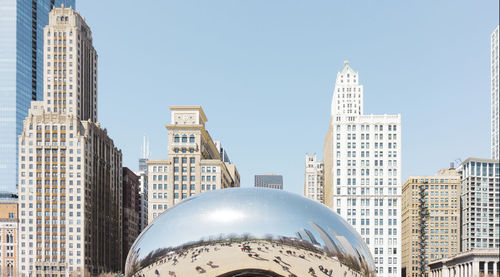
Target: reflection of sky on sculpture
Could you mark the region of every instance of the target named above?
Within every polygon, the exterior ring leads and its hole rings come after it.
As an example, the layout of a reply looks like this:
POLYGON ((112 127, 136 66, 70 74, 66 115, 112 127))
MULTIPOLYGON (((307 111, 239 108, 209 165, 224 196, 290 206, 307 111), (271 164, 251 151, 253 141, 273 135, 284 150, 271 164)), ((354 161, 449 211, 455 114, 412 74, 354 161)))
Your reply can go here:
MULTIPOLYGON (((263 238, 267 235, 291 237, 297 237, 297 233, 305 229, 312 233, 315 239, 325 248, 326 244, 317 231, 309 222, 313 222, 325 230, 333 237, 332 230, 339 236, 343 236, 367 259, 372 260, 367 247, 353 228, 339 216, 323 205, 298 195, 278 190, 261 188, 236 188, 207 192, 191 197, 168 210, 164 213, 145 230, 137 240, 132 249, 139 248, 138 259, 142 259, 150 252, 160 248, 177 247, 185 243, 197 241, 217 238, 221 235, 227 236, 233 234, 240 236, 246 234, 258 238, 263 238)), ((304 239, 310 240, 306 235, 304 239)))

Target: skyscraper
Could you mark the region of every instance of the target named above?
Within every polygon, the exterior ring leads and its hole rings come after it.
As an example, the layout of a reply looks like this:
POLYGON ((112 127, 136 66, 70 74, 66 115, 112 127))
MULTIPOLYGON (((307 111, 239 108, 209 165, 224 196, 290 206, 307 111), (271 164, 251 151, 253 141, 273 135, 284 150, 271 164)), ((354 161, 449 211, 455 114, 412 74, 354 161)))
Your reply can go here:
POLYGON ((499 100, 500 102, 499 93, 499 58, 500 60, 499 51, 499 26, 497 26, 491 35, 491 68, 490 66, 491 74, 491 154, 492 158, 497 160, 500 158, 499 151, 499 135, 500 137, 499 128, 499 123, 500 125, 499 116, 499 100))
POLYGON ((402 192, 402 276, 425 276, 429 274, 429 262, 439 259, 451 257, 459 252, 460 248, 460 176, 452 164, 451 168, 441 169, 436 176, 411 176, 404 182, 402 192))
POLYGON ((166 126, 168 133, 168 159, 148 161, 148 219, 149 223, 166 210, 189 196, 207 191, 232 187, 239 187, 239 175, 234 165, 223 162, 220 152, 205 127, 207 119, 203 109, 199 106, 171 106, 171 123, 166 126))
POLYGON ((465 252, 475 248, 500 248, 500 220, 499 216, 500 196, 500 164, 498 160, 468 158, 458 167, 461 174, 461 235, 462 239, 461 244, 461 251, 465 252))
POLYGON ((379 276, 399 276, 401 260, 401 223, 400 219, 401 191, 401 115, 364 115, 363 110, 363 86, 359 84, 359 74, 345 61, 343 70, 337 74, 331 108, 331 119, 324 146, 324 186, 325 204, 342 216, 359 232, 372 251, 379 276))
POLYGON ((304 196, 310 199, 315 200, 321 203, 324 203, 323 193, 324 194, 323 188, 324 182, 323 176, 324 178, 323 169, 323 162, 317 160, 317 154, 310 155, 306 154, 305 161, 305 168, 304 191, 304 196))
POLYGON ((43 88, 43 29, 49 22, 49 12, 54 5, 58 6, 62 4, 75 7, 75 0, 38 0, 30 1, 0 0, 0 94, 0 191, 17 192, 17 150, 18 136, 22 133, 23 121, 27 115, 31 100, 42 100, 43 88))
POLYGON ((139 190, 140 212, 140 218, 139 220, 140 224, 139 233, 148 225, 148 172, 147 174, 148 169, 147 162, 150 157, 149 143, 149 139, 145 136, 143 138, 143 144, 141 150, 141 156, 139 159, 139 169, 136 173, 137 176, 139 176, 139 190))
POLYGON ((282 175, 272 174, 263 174, 261 175, 255 175, 254 178, 254 186, 257 187, 261 187, 278 189, 283 190, 283 177, 282 175))
POLYGON ((44 46, 44 101, 32 101, 28 115, 23 123, 23 130, 19 138, 19 235, 19 276, 94 276, 101 272, 117 272, 121 269, 122 249, 122 154, 97 120, 97 55, 92 45, 92 32, 78 12, 70 8, 53 8, 49 16, 49 25, 44 28, 45 39, 44 46))

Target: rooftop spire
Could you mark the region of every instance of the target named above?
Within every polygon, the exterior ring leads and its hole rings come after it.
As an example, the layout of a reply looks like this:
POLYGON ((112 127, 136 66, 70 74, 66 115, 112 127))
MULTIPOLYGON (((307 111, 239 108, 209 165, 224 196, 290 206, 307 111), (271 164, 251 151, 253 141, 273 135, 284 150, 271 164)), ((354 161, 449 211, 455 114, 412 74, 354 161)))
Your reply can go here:
POLYGON ((145 134, 143 137, 143 144, 141 150, 141 157, 139 158, 145 159, 149 159, 151 154, 149 148, 149 139, 145 134))
POLYGON ((344 67, 341 72, 342 73, 346 73, 344 72, 350 71, 355 72, 350 65, 349 61, 347 60, 345 60, 344 63, 344 67))

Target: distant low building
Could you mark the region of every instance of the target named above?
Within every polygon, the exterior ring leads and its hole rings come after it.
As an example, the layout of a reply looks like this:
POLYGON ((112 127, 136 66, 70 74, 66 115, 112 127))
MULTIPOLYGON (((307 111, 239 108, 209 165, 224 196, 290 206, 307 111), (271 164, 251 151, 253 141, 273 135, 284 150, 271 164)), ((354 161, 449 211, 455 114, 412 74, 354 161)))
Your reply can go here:
POLYGON ((500 257, 498 249, 478 248, 461 253, 450 258, 446 258, 434 261, 429 263, 430 272, 429 277, 485 277, 489 276, 496 277, 500 271, 500 257))
POLYGON ((308 198, 319 202, 324 204, 324 198, 323 196, 324 192, 323 188, 324 182, 323 161, 318 161, 316 154, 310 155, 306 154, 305 161, 305 168, 304 191, 304 196, 308 198))
POLYGON ((5 277, 18 276, 18 209, 17 196, 10 193, 0 193, 0 276, 5 277))
POLYGON ((255 179, 254 186, 257 187, 261 187, 278 189, 283 190, 283 179, 282 175, 270 174, 264 174, 262 175, 255 175, 255 179))

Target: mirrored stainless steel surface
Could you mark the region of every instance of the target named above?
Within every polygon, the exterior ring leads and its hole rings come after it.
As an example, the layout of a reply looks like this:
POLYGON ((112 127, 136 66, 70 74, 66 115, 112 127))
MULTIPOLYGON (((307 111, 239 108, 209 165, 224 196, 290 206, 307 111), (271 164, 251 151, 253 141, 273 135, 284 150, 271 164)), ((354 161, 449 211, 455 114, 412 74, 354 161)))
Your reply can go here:
POLYGON ((375 268, 370 251, 358 233, 341 217, 324 205, 295 194, 274 189, 258 188, 233 188, 207 192, 195 195, 181 202, 166 211, 147 227, 137 238, 128 255, 126 265, 126 276, 327 276, 375 276, 375 268))

